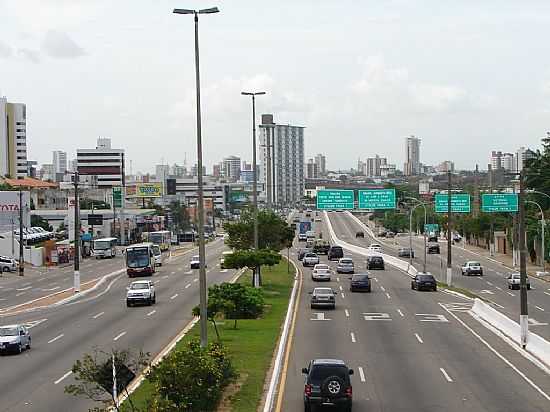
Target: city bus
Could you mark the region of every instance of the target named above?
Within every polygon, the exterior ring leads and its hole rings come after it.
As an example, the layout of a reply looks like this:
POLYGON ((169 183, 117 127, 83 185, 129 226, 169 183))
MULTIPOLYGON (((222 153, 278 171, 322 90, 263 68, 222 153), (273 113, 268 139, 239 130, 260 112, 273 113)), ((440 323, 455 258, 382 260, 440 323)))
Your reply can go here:
POLYGON ((166 251, 170 248, 171 240, 172 235, 170 231, 164 230, 166 231, 161 231, 149 232, 148 237, 148 241, 153 243, 159 246, 162 251, 166 251))
POLYGON ((134 245, 127 247, 125 251, 126 257, 126 265, 127 273, 129 277, 145 275, 150 275, 151 277, 156 270, 156 263, 153 249, 154 245, 150 242, 143 243, 134 245))
POLYGON ((112 258, 116 256, 116 250, 117 238, 113 237, 107 238, 101 238, 93 240, 92 254, 96 259, 103 258, 107 257, 112 258))

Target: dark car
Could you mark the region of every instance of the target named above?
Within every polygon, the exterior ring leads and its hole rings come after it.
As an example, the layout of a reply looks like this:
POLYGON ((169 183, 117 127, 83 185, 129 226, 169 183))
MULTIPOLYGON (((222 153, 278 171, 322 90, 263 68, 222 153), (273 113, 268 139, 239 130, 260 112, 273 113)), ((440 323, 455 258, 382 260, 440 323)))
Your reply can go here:
POLYGON ((301 261, 305 255, 307 253, 312 252, 312 249, 310 248, 300 248, 298 252, 298 260, 301 261))
POLYGON ((427 246, 427 253, 430 254, 440 254, 440 245, 437 243, 429 243, 427 246))
POLYGON ((330 249, 330 243, 326 240, 320 239, 316 239, 314 242, 313 248, 313 252, 319 254, 323 254, 327 255, 330 249))
POLYGON ((344 361, 333 359, 315 359, 310 362, 307 368, 302 368, 302 373, 306 375, 304 391, 304 408, 305 412, 311 412, 313 408, 320 407, 336 407, 339 411, 351 412, 352 408, 352 387, 350 375, 353 375, 353 370, 347 367, 344 361))
POLYGON ((360 231, 357 231, 355 237, 358 238, 363 238, 365 237, 364 232, 360 231))
POLYGON ((344 257, 344 255, 343 248, 340 246, 331 246, 328 253, 328 260, 337 260, 343 257, 344 257))
POLYGON ((438 243, 438 239, 437 235, 432 234, 431 233, 428 237, 427 241, 431 243, 432 242, 438 243))
POLYGON ((376 269, 384 270, 385 269, 385 265, 384 260, 382 256, 378 256, 372 255, 367 257, 367 259, 366 266, 367 270, 376 269))
POLYGON ((411 282, 411 289, 420 291, 421 290, 430 290, 437 291, 437 283, 434 277, 430 274, 420 273, 415 276, 411 282))
POLYGON ((350 277, 350 292, 360 291, 371 292, 371 281, 367 273, 362 273, 360 274, 355 274, 350 277))
POLYGON ((403 247, 398 250, 398 257, 414 258, 414 250, 409 248, 408 248, 403 247))

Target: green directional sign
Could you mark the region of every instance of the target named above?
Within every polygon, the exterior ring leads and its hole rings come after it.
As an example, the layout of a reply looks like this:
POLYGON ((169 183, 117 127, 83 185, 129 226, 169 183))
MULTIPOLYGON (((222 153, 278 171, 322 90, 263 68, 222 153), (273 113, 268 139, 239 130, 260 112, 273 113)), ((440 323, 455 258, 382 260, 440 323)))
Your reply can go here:
POLYGON ((396 194, 395 189, 367 189, 365 190, 359 190, 358 205, 359 209, 396 209, 396 194))
POLYGON ((429 233, 435 233, 439 231, 439 225, 437 224, 425 224, 424 228, 424 232, 429 233))
POLYGON ((518 195, 514 193, 493 193, 491 194, 482 194, 482 211, 490 213, 501 212, 518 212, 518 195))
MULTIPOLYGON (((451 197, 451 209, 452 213, 470 213, 471 210, 470 205, 470 195, 462 193, 453 193, 451 197)), ((435 195, 435 209, 436 213, 448 213, 448 195, 439 193, 435 195)))
POLYGON ((122 187, 118 186, 116 186, 112 188, 113 198, 114 207, 117 208, 122 208, 122 187))
POLYGON ((323 210, 340 209, 350 209, 350 210, 354 208, 354 190, 330 190, 326 189, 317 191, 317 209, 323 210))

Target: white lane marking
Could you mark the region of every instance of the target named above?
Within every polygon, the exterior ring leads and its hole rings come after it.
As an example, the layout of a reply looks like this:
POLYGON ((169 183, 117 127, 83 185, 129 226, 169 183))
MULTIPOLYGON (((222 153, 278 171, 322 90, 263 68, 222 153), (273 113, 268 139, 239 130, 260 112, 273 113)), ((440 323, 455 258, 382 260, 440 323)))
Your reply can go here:
POLYGON ((361 382, 366 382, 366 380, 364 372, 362 367, 358 367, 358 369, 360 377, 361 382))
POLYGON ((61 334, 59 335, 54 338, 50 339, 47 343, 49 344, 54 342, 62 338, 63 336, 64 338, 64 334, 61 334))
POLYGON ((388 299, 391 299, 390 295, 388 295, 390 294, 386 292, 386 295, 388 299))
POLYGON ((60 289, 60 286, 55 286, 57 287, 49 288, 42 288, 42 291, 48 292, 49 291, 54 291, 60 289))
POLYGON ((178 295, 177 293, 175 294, 174 295, 170 297, 170 301, 171 300, 175 299, 178 295))
POLYGON ((541 308, 543 307, 535 306, 538 310, 543 311, 545 311, 545 309, 541 308))
MULTIPOLYGON (((511 368, 519 375, 529 384, 545 398, 550 402, 550 396, 547 394, 514 365, 507 359, 496 350, 485 340, 478 334, 456 315, 447 309, 440 303, 438 304, 451 315, 469 331, 479 340, 492 352, 511 368)), ((516 345, 510 345, 514 347, 516 345)))
POLYGON ((23 324, 28 328, 26 329, 31 329, 48 320, 46 319, 48 318, 43 318, 45 319, 41 319, 34 321, 30 321, 30 322, 23 324))
POLYGON ((492 286, 494 284, 492 282, 488 281, 486 281, 486 283, 492 286))
POLYGON ((546 292, 543 293, 547 295, 550 296, 550 293, 546 292))
POLYGON ((315 321, 329 321, 332 319, 326 318, 325 319, 325 314, 322 312, 316 312, 311 315, 315 315, 316 318, 310 318, 310 320, 315 321))
POLYGON ((414 314, 417 316, 423 317, 423 319, 419 319, 420 322, 448 322, 448 321, 444 315, 434 314, 414 314))
POLYGON ((510 292, 506 292, 511 296, 515 296, 516 295, 510 292))
POLYGON ((400 309, 397 309, 397 311, 400 315, 400 316, 404 317, 404 315, 400 309))
POLYGON ((151 312, 147 313, 146 317, 147 316, 150 316, 154 314, 155 312, 156 314, 156 310, 152 310, 151 312))
POLYGON ((350 335, 352 343, 356 343, 356 341, 355 334, 352 332, 350 332, 350 335))
POLYGON ((59 384, 62 381, 73 373, 72 370, 65 373, 65 374, 55 381, 54 382, 55 385, 59 384))
POLYGON ((96 319, 102 316, 102 314, 103 316, 105 312, 101 312, 97 314, 92 317, 94 319, 96 319))
POLYGON ((126 334, 128 332, 124 331, 123 331, 113 338, 114 341, 116 341, 126 334))
POLYGON ((21 292, 19 293, 18 293, 14 296, 18 297, 23 295, 27 293, 25 292, 21 292))
POLYGON ((442 368, 440 368, 440 370, 444 376, 447 381, 451 383, 453 382, 453 381, 446 371, 442 368))
POLYGON ((337 282, 340 282, 340 278, 338 277, 336 278, 337 282))
POLYGON ((350 315, 348 309, 345 309, 345 313, 346 317, 349 317, 350 315))
POLYGON ((29 287, 19 288, 15 289, 18 291, 24 291, 28 290, 32 288, 32 286, 27 286, 29 287))
POLYGON ((221 273, 227 273, 228 271, 228 269, 224 269, 219 272, 221 273))
POLYGON ((343 287, 340 285, 339 287, 340 291, 343 291, 343 287))
POLYGON ((193 282, 197 282, 200 280, 197 278, 193 280, 193 282))
POLYGON ((341 294, 342 298, 345 298, 345 295, 342 291, 341 294))
POLYGON ((392 320, 389 314, 387 313, 369 312, 362 313, 362 314, 365 320, 373 320, 390 321, 392 320))
POLYGON ((385 292, 385 288, 382 286, 380 286, 380 289, 384 292, 385 292))
POLYGON ((162 276, 163 279, 166 279, 170 276, 167 275, 162 276))
POLYGON ((423 340, 422 339, 419 335, 420 334, 416 333, 414 334, 419 343, 423 344, 423 340))
POLYGON ((184 273, 188 275, 189 275, 193 273, 193 271, 191 270, 188 271, 184 273))
POLYGON ((375 282, 376 281, 378 284, 378 279, 377 278, 373 278, 375 282))
POLYGON ((169 274, 173 275, 177 272, 173 271, 169 274))
POLYGON ((501 288, 497 286, 496 285, 496 289, 500 291, 502 291, 502 288, 501 288))

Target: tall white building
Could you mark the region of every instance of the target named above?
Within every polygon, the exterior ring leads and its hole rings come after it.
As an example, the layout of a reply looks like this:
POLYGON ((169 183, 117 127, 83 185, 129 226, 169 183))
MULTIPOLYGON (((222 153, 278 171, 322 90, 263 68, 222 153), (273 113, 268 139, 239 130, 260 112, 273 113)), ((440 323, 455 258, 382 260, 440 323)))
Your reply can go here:
POLYGON ((381 166, 387 164, 387 160, 386 158, 382 158, 377 155, 373 158, 367 158, 366 161, 366 176, 371 177, 380 177, 381 175, 381 166))
POLYGON ((125 161, 123 149, 112 149, 110 139, 104 138, 98 138, 96 149, 77 149, 77 165, 78 173, 82 176, 88 176, 87 180, 92 184, 100 188, 110 188, 114 186, 123 186, 125 177, 125 161))
POLYGON ((317 154, 315 157, 315 162, 317 169, 317 173, 321 176, 325 176, 327 172, 326 165, 326 156, 322 154, 317 154))
POLYGON ((404 174, 407 176, 411 176, 420 174, 420 147, 421 139, 414 136, 405 138, 405 155, 404 174))
POLYGON ((22 178, 28 175, 28 171, 26 133, 26 105, 21 103, 9 103, 6 97, 0 97, 0 176, 9 176, 13 178, 22 178))
POLYGON ((241 158, 236 156, 228 156, 222 160, 222 172, 224 177, 229 180, 238 181, 240 177, 241 167, 241 158))
POLYGON ((170 165, 166 165, 162 164, 164 165, 156 165, 155 168, 155 178, 157 182, 162 182, 166 180, 170 175, 170 165))
POLYGON ((306 179, 314 179, 318 178, 320 174, 319 171, 318 163, 313 159, 309 159, 306 165, 306 179))
POLYGON ((63 151, 57 150, 53 152, 53 162, 52 162, 54 170, 54 173, 60 173, 64 174, 68 169, 67 157, 67 153, 63 151))
POLYGON ((523 170, 524 167, 526 162, 530 159, 534 158, 537 154, 535 152, 529 149, 524 147, 520 147, 516 152, 514 158, 514 164, 515 170, 519 172, 519 171, 523 170))
POLYGON ((276 206, 292 206, 298 204, 303 198, 305 189, 304 146, 304 127, 278 124, 273 123, 273 115, 263 114, 261 126, 260 124, 261 170, 260 174, 263 178, 266 189, 270 191, 272 201, 276 206))

